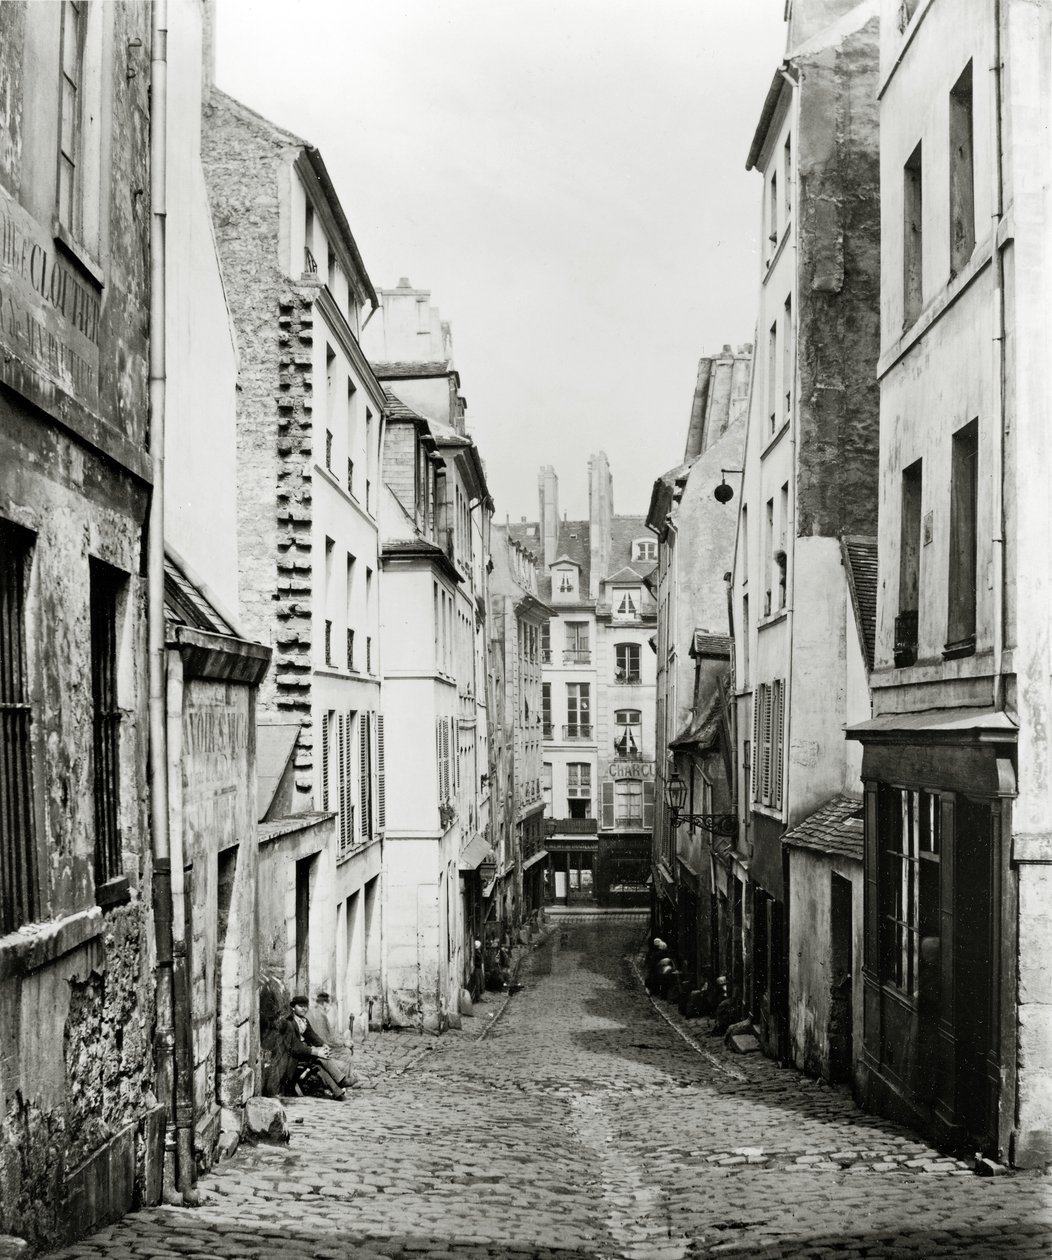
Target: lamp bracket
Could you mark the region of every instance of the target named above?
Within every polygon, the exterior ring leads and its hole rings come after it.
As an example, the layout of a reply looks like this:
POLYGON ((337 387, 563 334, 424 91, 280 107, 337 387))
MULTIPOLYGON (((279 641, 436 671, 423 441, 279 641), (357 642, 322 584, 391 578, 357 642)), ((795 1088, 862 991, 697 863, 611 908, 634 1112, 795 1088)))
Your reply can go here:
POLYGON ((696 814, 684 813, 673 809, 670 813, 670 823, 674 829, 685 823, 696 829, 704 830, 711 835, 731 838, 737 836, 739 820, 736 814, 696 814))

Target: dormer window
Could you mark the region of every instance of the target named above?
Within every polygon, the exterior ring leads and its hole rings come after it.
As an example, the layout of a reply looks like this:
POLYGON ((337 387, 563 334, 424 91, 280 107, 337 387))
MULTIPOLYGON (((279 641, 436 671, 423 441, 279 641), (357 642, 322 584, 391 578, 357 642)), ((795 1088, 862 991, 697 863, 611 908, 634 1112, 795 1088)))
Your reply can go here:
POLYGON ((554 597, 565 601, 571 601, 577 598, 578 592, 578 574, 576 566, 570 563, 566 563, 552 569, 552 589, 554 597))
POLYGON ((641 601, 639 588, 633 588, 615 587, 613 591, 612 606, 615 616, 622 619, 633 620, 638 620, 640 616, 641 601))
POLYGON ((657 552, 657 541, 653 539, 640 539, 634 541, 632 545, 632 560, 637 561, 643 561, 656 562, 658 557, 657 552))
POLYGON ((559 589, 560 593, 570 593, 573 589, 573 584, 571 575, 569 571, 563 571, 560 576, 559 589))

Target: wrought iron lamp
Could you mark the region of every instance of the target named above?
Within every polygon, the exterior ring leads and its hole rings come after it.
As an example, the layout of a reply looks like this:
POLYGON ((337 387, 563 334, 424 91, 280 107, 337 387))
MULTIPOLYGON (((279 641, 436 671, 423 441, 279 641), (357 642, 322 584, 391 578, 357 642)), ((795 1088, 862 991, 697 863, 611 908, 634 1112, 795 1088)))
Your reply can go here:
MULTIPOLYGON (((734 814, 695 814, 682 812, 687 798, 687 786, 681 775, 674 771, 665 784, 665 798, 670 814, 670 824, 675 829, 684 823, 707 832, 712 836, 732 840, 738 835, 738 817, 734 814)), ((729 848, 729 844, 720 848, 729 848)))

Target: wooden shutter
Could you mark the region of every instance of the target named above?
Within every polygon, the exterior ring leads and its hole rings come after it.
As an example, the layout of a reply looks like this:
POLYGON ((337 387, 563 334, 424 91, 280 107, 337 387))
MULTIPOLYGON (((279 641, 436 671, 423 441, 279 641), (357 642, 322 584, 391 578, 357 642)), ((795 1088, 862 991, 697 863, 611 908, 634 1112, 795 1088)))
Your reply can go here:
POLYGON ((761 798, 760 787, 761 735, 761 715, 763 691, 763 685, 759 684, 754 688, 753 699, 753 718, 752 769, 752 792, 753 800, 758 802, 761 798))
POLYGON ((329 809, 329 768, 330 746, 330 730, 331 714, 327 712, 323 715, 321 734, 321 808, 326 813, 329 809))
POLYGON ((773 685, 772 747, 773 769, 773 780, 771 804, 776 808, 781 808, 783 787, 783 738, 784 716, 784 685, 782 680, 778 680, 773 685))
POLYGON ((342 852, 350 843, 350 825, 351 799, 348 748, 348 716, 341 713, 336 717, 337 769, 337 804, 339 815, 338 825, 339 833, 339 847, 342 852))
POLYGON ((600 786, 601 824, 602 829, 614 829, 614 782, 602 782, 600 786))
POLYGON ((437 719, 435 728, 436 748, 436 767, 438 799, 441 804, 445 799, 442 751, 442 725, 443 719, 437 719))
POLYGON ((649 780, 643 780, 643 802, 642 823, 644 829, 652 829, 654 818, 655 784, 649 780))
POLYGON ((360 830, 363 840, 370 835, 370 763, 369 750, 370 714, 364 711, 359 714, 359 795, 361 816, 360 821, 360 830))
POLYGON ((772 690, 770 684, 763 684, 762 690, 761 737, 762 748, 761 753, 762 760, 761 773, 761 802, 770 806, 771 800, 772 776, 772 690))
POLYGON ((377 771, 377 827, 381 832, 385 830, 386 821, 385 800, 385 762, 384 739, 384 716, 381 712, 376 717, 376 749, 377 771))

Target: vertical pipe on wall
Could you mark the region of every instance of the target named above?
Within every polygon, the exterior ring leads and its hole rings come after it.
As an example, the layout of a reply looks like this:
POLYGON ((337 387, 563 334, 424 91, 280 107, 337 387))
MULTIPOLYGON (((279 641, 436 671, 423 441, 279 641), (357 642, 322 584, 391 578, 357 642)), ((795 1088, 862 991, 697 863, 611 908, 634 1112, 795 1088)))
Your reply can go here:
POLYGON ((992 563, 993 704, 996 709, 1004 708, 1003 650, 1004 646, 1004 533, 1003 512, 1005 392, 1004 265, 998 235, 1003 213, 1002 129, 1001 2, 995 0, 993 18, 993 59, 991 67, 991 99, 994 151, 992 165, 992 204, 991 215, 993 294, 993 422, 991 467, 992 563))
POLYGON ((164 456, 166 384, 165 319, 167 104, 167 0, 156 0, 151 8, 150 165, 150 318, 149 367, 150 453, 153 485, 149 515, 147 556, 151 839, 154 871, 153 888, 157 957, 156 984, 159 1093, 169 1107, 168 1150, 176 1152, 174 1179, 166 1163, 165 1179, 167 1190, 177 1189, 185 1202, 193 1199, 192 1106, 188 1068, 188 1012, 185 1008, 185 984, 177 983, 177 971, 186 969, 175 959, 167 766, 166 659, 164 611, 164 456))

